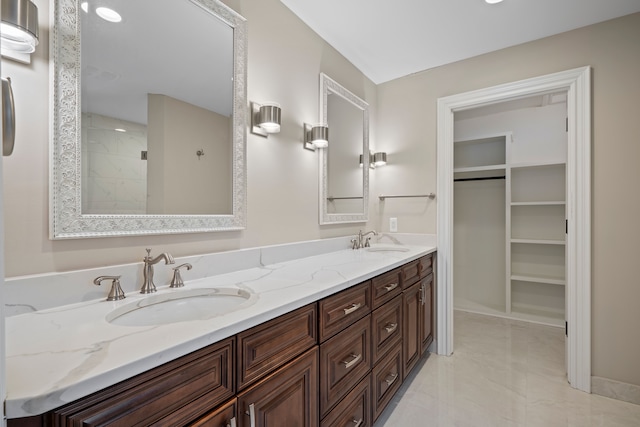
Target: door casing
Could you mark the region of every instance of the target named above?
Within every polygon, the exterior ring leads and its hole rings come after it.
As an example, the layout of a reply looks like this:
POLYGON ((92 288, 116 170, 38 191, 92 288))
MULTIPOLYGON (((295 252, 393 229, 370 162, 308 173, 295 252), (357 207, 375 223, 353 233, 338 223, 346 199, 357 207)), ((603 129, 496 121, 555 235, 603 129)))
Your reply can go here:
POLYGON ((591 66, 579 68, 440 98, 437 103, 437 192, 438 196, 437 213, 438 268, 437 285, 437 354, 451 355, 453 351, 453 166, 454 112, 536 95, 561 91, 567 91, 568 130, 567 135, 567 216, 568 222, 566 272, 566 318, 568 323, 567 352, 567 376, 572 387, 587 392, 591 390, 591 66))

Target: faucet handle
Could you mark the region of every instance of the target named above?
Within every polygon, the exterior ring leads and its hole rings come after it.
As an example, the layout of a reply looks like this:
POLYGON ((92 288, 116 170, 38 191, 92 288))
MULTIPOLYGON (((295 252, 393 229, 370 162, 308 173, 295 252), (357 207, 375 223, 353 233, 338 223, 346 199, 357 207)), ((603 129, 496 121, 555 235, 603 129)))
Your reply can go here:
POLYGON ((371 237, 367 237, 365 242, 364 247, 366 248, 370 247, 370 243, 371 237))
POLYGON ((358 240, 355 238, 350 240, 351 244, 351 249, 354 250, 358 249, 358 240))
POLYGON ((100 276, 94 279, 93 283, 98 286, 102 284, 100 283, 105 280, 112 280, 112 285, 110 291, 106 300, 111 301, 121 300, 125 298, 125 295, 121 287, 120 282, 120 275, 116 276, 100 276))
POLYGON ((180 269, 184 267, 188 270, 192 269, 192 265, 188 263, 185 263, 173 268, 173 277, 170 286, 170 288, 176 288, 185 286, 183 280, 181 276, 180 269))

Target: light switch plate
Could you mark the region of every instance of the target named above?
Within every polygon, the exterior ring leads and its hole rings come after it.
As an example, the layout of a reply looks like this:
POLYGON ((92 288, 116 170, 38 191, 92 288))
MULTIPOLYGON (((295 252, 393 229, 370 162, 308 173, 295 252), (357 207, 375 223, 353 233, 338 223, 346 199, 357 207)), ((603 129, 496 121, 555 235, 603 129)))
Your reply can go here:
POLYGON ((398 230, 398 224, 397 219, 396 217, 392 217, 391 219, 390 217, 389 224, 390 232, 397 232, 398 230))

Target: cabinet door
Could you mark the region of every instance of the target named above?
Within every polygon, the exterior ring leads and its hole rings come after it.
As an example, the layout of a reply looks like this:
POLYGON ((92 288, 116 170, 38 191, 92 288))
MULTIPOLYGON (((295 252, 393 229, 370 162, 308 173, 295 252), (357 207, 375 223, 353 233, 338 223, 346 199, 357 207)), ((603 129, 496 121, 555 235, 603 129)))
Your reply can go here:
POLYGON ((403 378, 405 378, 417 362, 420 356, 420 336, 419 319, 421 306, 420 299, 420 282, 417 282, 403 292, 403 350, 402 354, 404 367, 403 372, 403 378))
POLYGON ((236 416, 237 410, 237 401, 235 398, 214 410, 200 419, 189 425, 189 427, 237 427, 237 421, 236 416))
POLYGON ((289 363, 238 395, 238 427, 317 427, 319 422, 318 403, 318 348, 314 347, 306 353, 289 363))
POLYGON ((421 281, 420 294, 420 338, 421 348, 420 355, 424 354, 433 340, 433 289, 434 285, 433 274, 430 274, 421 281))

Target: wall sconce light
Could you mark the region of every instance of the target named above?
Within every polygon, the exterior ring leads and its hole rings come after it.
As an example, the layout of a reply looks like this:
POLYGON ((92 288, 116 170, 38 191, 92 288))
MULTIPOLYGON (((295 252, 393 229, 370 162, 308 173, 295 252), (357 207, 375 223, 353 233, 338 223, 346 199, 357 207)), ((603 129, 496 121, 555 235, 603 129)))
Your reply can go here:
POLYGON ((281 118, 281 109, 279 104, 271 102, 260 104, 253 102, 251 104, 251 133, 261 136, 266 137, 271 133, 276 133, 280 132, 281 118))
MULTIPOLYGON (((377 167, 385 165, 387 162, 387 152, 378 152, 376 153, 369 153, 369 168, 374 169, 377 167)), ((363 167, 363 155, 359 155, 359 163, 360 167, 363 167)))
POLYGON ((387 153, 385 152, 376 152, 373 156, 373 161, 372 163, 377 167, 381 166, 386 165, 387 161, 387 153))
POLYGON ((329 138, 329 130, 327 125, 323 124, 311 125, 307 123, 304 123, 304 136, 303 138, 304 148, 309 150, 314 151, 318 148, 324 148, 328 146, 329 138))
POLYGON ((39 33, 38 22, 38 8, 29 0, 2 0, 1 5, 1 47, 3 55, 26 63, 30 62, 30 53, 34 52, 38 42, 39 33))
MULTIPOLYGON (((369 155, 369 168, 373 169, 374 167, 373 159, 373 155, 371 152, 369 155)), ((363 167, 363 154, 359 155, 359 166, 362 167, 363 167)))

